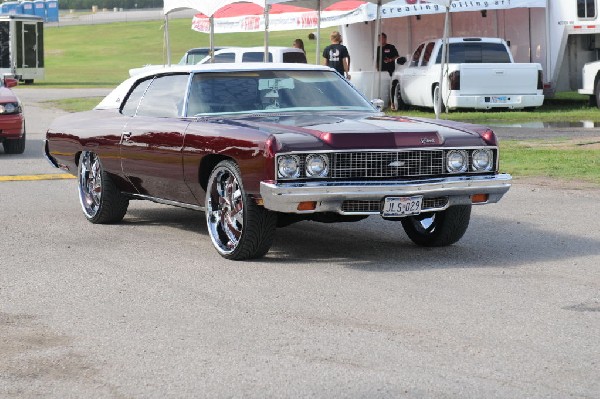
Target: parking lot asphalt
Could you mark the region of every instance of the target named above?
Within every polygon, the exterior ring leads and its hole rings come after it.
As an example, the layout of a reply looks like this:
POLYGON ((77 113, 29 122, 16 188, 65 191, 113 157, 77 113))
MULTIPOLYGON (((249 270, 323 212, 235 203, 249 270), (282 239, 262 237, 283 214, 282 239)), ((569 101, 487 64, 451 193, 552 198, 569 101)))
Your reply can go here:
MULTIPOLYGON (((600 322, 600 189, 558 188, 517 180, 501 203, 474 207, 469 229, 461 242, 446 248, 422 248, 412 245, 397 223, 371 217, 358 223, 338 224, 301 223, 278 230, 273 248, 264 259, 248 262, 225 261, 213 250, 202 213, 135 200, 123 222, 115 225, 92 225, 81 214, 76 180, 0 181, 0 229, 3 238, 0 259, 0 398, 297 398, 599 398, 600 322)), ((0 154, 0 175, 59 173, 42 158, 42 139, 51 119, 64 113, 43 102, 58 97, 99 96, 103 91, 18 88, 27 113, 28 136, 26 152, 21 155, 0 154)), ((541 132, 512 128, 499 128, 500 137, 529 137, 541 134, 599 135, 595 130, 541 132)))

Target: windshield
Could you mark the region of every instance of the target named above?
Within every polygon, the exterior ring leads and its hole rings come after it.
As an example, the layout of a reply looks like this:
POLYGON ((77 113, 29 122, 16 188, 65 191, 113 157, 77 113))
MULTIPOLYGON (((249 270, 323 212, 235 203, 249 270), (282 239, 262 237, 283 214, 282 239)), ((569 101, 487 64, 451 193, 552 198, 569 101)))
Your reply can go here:
POLYGON ((361 111, 376 112, 372 105, 340 76, 332 71, 290 70, 248 71, 196 73, 192 80, 188 102, 187 116, 228 113, 252 113, 308 111, 361 111))

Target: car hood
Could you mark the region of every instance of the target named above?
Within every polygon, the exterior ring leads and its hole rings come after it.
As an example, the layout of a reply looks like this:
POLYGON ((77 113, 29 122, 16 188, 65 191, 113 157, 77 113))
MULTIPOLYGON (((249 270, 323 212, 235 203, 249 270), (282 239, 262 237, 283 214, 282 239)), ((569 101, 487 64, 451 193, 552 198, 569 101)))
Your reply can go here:
POLYGON ((0 102, 6 103, 7 102, 18 102, 18 99, 14 92, 8 88, 4 86, 0 87, 0 102))
POLYGON ((482 126, 448 121, 386 116, 381 114, 358 114, 354 113, 321 115, 308 113, 302 114, 260 115, 245 116, 221 121, 223 123, 258 130, 275 138, 277 145, 277 151, 325 150, 376 149, 407 147, 413 148, 437 146, 482 146, 496 143, 486 143, 481 136, 488 128, 482 126))

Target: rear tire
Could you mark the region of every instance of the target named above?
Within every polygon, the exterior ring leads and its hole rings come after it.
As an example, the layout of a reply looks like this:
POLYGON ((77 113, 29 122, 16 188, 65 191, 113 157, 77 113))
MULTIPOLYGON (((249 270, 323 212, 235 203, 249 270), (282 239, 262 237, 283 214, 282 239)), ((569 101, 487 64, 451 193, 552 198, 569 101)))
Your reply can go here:
POLYGON ((401 219, 402 226, 410 239, 419 246, 434 247, 448 246, 460 240, 466 231, 470 221, 471 205, 457 205, 440 212, 426 213, 401 219))
POLYGON ((594 93, 595 103, 596 101, 596 105, 600 110, 600 80, 599 78, 596 82, 594 93))
POLYGON ((21 154, 24 152, 26 143, 26 134, 24 130, 22 137, 18 139, 6 139, 3 143, 4 150, 6 154, 21 154))
POLYGON ((120 192, 108 174, 104 171, 99 158, 95 153, 84 151, 80 156, 78 168, 78 180, 80 203, 85 216, 91 223, 98 224, 103 224, 116 223, 121 221, 125 215, 130 201, 120 192))

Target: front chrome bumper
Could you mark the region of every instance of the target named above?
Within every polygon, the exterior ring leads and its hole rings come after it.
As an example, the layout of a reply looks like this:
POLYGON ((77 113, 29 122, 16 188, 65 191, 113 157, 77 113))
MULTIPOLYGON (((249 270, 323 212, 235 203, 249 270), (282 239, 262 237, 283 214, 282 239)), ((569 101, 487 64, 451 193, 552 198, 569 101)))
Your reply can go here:
POLYGON ((367 201, 383 201, 384 197, 395 196, 408 196, 421 195, 425 198, 447 197, 448 201, 443 207, 462 204, 471 204, 471 196, 477 194, 489 194, 486 204, 498 202, 511 186, 512 177, 508 174, 498 174, 498 175, 451 177, 404 181, 367 181, 287 182, 283 183, 261 182, 260 187, 260 192, 265 208, 275 211, 289 213, 304 213, 333 212, 341 214, 377 214, 377 211, 347 212, 342 209, 342 204, 346 201, 360 200, 367 201), (305 211, 298 211, 298 203, 312 201, 317 202, 315 210, 305 211))

